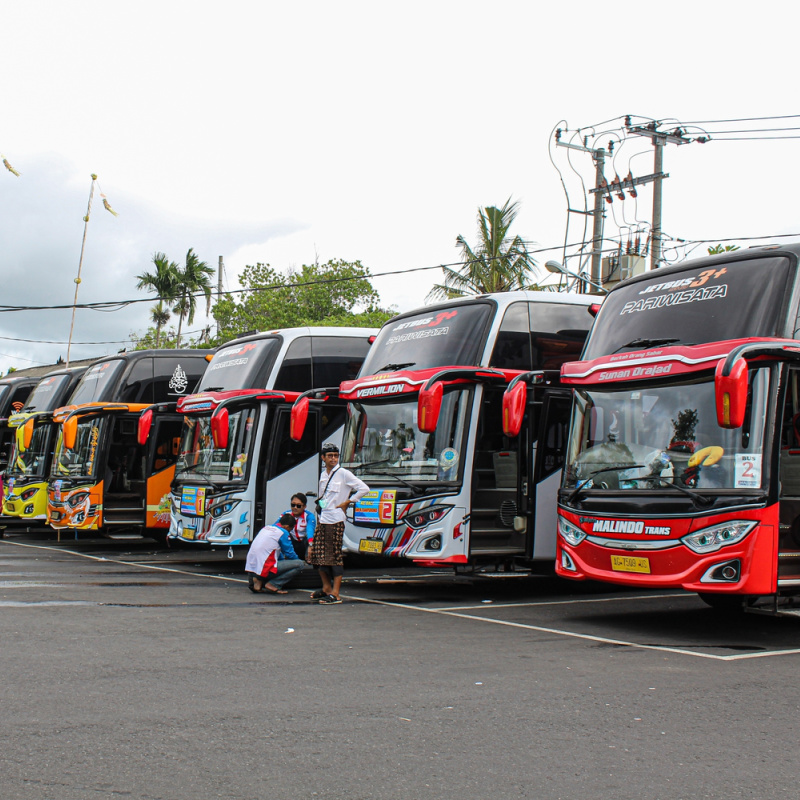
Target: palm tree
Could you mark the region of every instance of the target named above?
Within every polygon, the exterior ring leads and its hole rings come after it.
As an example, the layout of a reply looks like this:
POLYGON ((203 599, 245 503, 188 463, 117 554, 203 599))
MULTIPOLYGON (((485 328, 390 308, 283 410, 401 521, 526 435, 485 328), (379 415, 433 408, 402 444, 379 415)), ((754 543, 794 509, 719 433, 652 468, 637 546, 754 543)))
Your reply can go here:
POLYGON ((145 272, 137 276, 137 289, 147 288, 155 292, 158 298, 158 303, 152 308, 151 313, 156 330, 156 348, 160 347, 160 333, 163 326, 169 321, 171 313, 169 308, 165 308, 165 303, 170 303, 176 299, 178 290, 177 282, 179 269, 178 263, 169 261, 165 253, 157 252, 153 255, 152 262, 155 267, 155 273, 145 272))
POLYGON ((211 277, 214 273, 214 269, 205 262, 200 260, 191 247, 187 253, 184 268, 178 268, 178 289, 176 293, 177 302, 172 311, 179 316, 179 321, 176 342, 176 349, 180 346, 181 329, 184 317, 189 325, 193 323, 196 306, 196 294, 201 293, 205 296, 207 303, 207 315, 210 311, 212 292, 211 277))
POLYGON ((478 208, 478 221, 479 245, 473 249, 462 235, 457 236, 456 243, 461 250, 463 262, 459 270, 443 267, 445 283, 435 285, 428 295, 428 299, 449 299, 466 295, 538 288, 533 280, 533 273, 537 266, 520 236, 509 239, 508 232, 519 211, 519 203, 509 200, 500 208, 494 207, 478 208))

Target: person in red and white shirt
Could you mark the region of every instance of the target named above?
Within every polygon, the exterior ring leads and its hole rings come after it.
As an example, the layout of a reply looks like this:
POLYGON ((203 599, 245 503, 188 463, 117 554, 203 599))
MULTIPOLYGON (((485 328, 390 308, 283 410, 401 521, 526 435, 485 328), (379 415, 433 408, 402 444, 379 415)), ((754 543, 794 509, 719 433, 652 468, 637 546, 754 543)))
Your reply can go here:
POLYGON ((294 528, 296 521, 292 514, 284 514, 276 525, 264 526, 254 539, 247 554, 245 569, 249 576, 249 587, 251 591, 259 593, 286 594, 287 591, 281 588, 308 565, 298 558, 289 537, 289 531, 294 528))

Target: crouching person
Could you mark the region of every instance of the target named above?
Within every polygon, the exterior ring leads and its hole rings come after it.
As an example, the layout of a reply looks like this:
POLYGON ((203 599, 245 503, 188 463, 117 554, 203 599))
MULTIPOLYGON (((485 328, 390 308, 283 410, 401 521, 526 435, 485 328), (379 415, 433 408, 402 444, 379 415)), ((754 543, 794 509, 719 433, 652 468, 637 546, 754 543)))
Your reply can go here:
POLYGON ((292 545, 289 532, 294 529, 296 521, 292 514, 283 514, 276 525, 264 526, 253 541, 248 552, 245 567, 249 577, 249 587, 252 592, 259 593, 284 594, 288 592, 282 587, 307 567, 306 563, 299 559, 292 545))

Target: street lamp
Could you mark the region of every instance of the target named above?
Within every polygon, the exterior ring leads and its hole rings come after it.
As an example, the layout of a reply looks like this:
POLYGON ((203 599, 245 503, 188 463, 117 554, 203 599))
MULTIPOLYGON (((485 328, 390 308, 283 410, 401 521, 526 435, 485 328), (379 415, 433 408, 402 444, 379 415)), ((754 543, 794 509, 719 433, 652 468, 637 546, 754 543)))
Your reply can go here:
POLYGON ((590 286, 596 290, 605 294, 608 291, 602 286, 585 277, 566 269, 560 262, 553 260, 549 260, 545 262, 545 267, 551 274, 561 274, 572 278, 578 282, 578 286, 582 288, 586 286, 590 286))

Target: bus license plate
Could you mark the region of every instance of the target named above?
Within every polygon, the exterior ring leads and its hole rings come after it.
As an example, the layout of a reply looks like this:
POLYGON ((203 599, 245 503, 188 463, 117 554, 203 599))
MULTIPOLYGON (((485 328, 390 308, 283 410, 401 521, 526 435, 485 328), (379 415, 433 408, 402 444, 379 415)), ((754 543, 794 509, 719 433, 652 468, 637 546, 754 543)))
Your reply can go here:
POLYGON ((611 556, 611 567, 613 571, 640 573, 650 574, 650 569, 649 558, 624 556, 611 556))
POLYGON ((383 549, 384 540, 377 538, 365 538, 360 540, 359 547, 359 553, 381 554, 383 549))
POLYGON ((196 529, 192 528, 184 527, 181 532, 181 538, 189 540, 195 540, 196 529))

